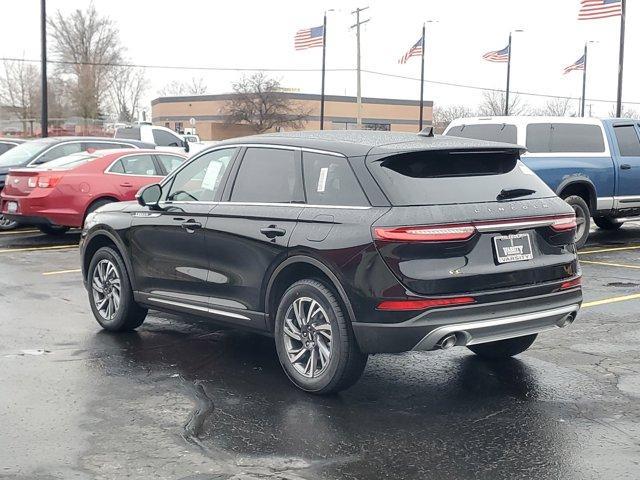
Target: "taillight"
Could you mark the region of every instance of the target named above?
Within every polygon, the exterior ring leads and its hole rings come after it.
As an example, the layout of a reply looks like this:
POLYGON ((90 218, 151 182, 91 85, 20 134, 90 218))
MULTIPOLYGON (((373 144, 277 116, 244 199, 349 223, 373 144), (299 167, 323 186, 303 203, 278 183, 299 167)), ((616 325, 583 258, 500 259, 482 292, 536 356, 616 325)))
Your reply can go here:
POLYGON ((37 185, 38 178, 37 176, 35 177, 29 177, 28 180, 28 187, 31 188, 35 188, 37 185))
POLYGON ((472 237, 476 231, 475 227, 471 225, 456 225, 448 226, 445 225, 441 226, 425 226, 393 227, 389 228, 383 227, 377 227, 373 230, 376 240, 393 241, 409 241, 428 242, 459 241, 466 240, 472 237))
POLYGON ((427 299, 416 299, 396 300, 382 301, 376 308, 377 310, 390 311, 408 311, 425 310, 435 308, 472 304, 476 301, 473 297, 465 296, 460 297, 439 298, 427 299))
POLYGON ((40 188, 52 188, 56 186, 59 181, 61 177, 60 176, 42 175, 37 177, 37 186, 40 188))
POLYGON ((578 277, 571 280, 565 282, 561 284, 560 289, 561 290, 565 290, 581 286, 581 277, 578 277))
POLYGON ((560 232, 571 230, 577 227, 576 216, 572 216, 570 217, 562 217, 557 219, 551 224, 551 228, 555 231, 560 232))

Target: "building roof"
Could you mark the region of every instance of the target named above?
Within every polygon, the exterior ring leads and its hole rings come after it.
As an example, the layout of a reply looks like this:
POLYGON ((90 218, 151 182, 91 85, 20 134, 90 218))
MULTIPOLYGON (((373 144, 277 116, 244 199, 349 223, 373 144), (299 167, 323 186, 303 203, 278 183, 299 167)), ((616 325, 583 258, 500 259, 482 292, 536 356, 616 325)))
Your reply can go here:
POLYGON ((290 146, 330 151, 342 154, 349 157, 371 154, 388 154, 415 151, 458 150, 497 150, 524 151, 524 148, 513 144, 493 142, 456 137, 438 136, 433 137, 411 133, 361 130, 326 130, 322 131, 305 131, 270 133, 237 138, 220 142, 216 146, 239 144, 262 144, 290 146))

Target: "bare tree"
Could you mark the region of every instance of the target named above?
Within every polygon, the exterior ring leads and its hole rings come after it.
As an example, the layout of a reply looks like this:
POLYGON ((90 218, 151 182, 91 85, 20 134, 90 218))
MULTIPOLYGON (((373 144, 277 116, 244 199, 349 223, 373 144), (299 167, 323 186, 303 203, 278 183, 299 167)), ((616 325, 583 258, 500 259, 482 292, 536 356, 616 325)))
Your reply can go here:
POLYGON ((39 69, 30 63, 22 61, 4 61, 3 67, 4 73, 0 78, 0 103, 4 104, 14 118, 23 122, 23 128, 27 127, 25 122, 39 115, 40 84, 39 86, 40 77, 39 69))
MULTIPOLYGON (((506 99, 506 93, 492 90, 485 90, 483 93, 483 100, 479 106, 479 115, 486 116, 499 116, 504 115, 506 99)), ((529 112, 529 108, 521 99, 517 94, 510 94, 509 111, 509 115, 525 115, 529 112)))
MULTIPOLYGON (((621 114, 621 118, 623 118, 640 119, 640 115, 636 110, 626 107, 623 104, 621 114)), ((614 104, 609 111, 608 115, 611 117, 615 117, 617 116, 616 107, 614 104)))
POLYGON ((433 122, 435 133, 442 133, 451 122, 456 119, 474 116, 474 112, 468 107, 464 105, 450 105, 448 106, 444 106, 434 107, 433 112, 433 122))
POLYGON ((576 114, 575 110, 571 107, 571 99, 567 98, 555 98, 549 100, 545 105, 545 106, 537 110, 535 110, 535 114, 539 115, 550 116, 575 116, 576 114))
POLYGON ((174 80, 166 84, 163 88, 158 91, 158 95, 163 96, 174 96, 197 95, 207 94, 208 88, 202 77, 193 77, 187 82, 174 80))
POLYGON ((239 123, 248 124, 257 134, 279 127, 288 127, 294 129, 301 129, 310 113, 294 102, 283 93, 279 80, 267 77, 262 71, 248 76, 244 76, 238 81, 233 84, 234 98, 225 105, 225 112, 228 124, 235 124, 239 123))
POLYGON ((113 80, 109 89, 109 97, 112 111, 120 122, 131 122, 136 119, 142 97, 147 87, 146 71, 142 68, 126 67, 122 67, 115 72, 113 80))
POLYGON ((118 27, 110 18, 98 14, 92 2, 85 11, 78 9, 68 16, 64 16, 59 10, 48 22, 52 39, 53 51, 63 63, 59 68, 60 73, 70 75, 73 80, 71 92, 73 103, 77 114, 86 119, 95 119, 101 114, 104 101, 113 78, 113 65, 122 62, 124 50, 120 42, 118 27))

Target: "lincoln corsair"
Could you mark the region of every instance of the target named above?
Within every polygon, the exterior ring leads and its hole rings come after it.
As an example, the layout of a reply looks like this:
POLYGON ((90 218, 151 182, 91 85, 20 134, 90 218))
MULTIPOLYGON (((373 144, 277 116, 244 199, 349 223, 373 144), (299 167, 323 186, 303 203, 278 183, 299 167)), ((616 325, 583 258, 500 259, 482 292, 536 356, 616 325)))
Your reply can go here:
POLYGON ((93 314, 102 328, 116 332, 140 327, 150 309, 195 315, 217 322, 273 336, 280 363, 289 379, 302 390, 319 394, 339 391, 352 385, 362 374, 369 354, 444 349, 464 345, 476 354, 489 359, 503 359, 527 350, 539 333, 572 324, 583 300, 574 240, 576 229, 575 213, 518 159, 522 150, 515 145, 426 135, 365 131, 336 131, 267 134, 225 141, 196 155, 158 184, 148 185, 137 194, 138 202, 111 203, 88 215, 81 238, 82 271, 93 314))

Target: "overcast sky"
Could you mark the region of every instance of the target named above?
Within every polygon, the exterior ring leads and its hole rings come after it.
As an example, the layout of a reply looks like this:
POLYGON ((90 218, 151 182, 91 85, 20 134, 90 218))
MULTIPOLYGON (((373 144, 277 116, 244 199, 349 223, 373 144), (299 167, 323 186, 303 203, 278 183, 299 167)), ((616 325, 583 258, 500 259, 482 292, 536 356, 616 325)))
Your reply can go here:
MULTIPOLYGON (((587 98, 615 101, 616 94, 619 29, 619 18, 577 22, 579 0, 421 0, 305 1, 193 0, 186 2, 163 0, 94 0, 96 10, 116 21, 130 61, 142 64, 202 66, 236 68, 312 69, 321 67, 321 48, 297 52, 293 48, 293 37, 297 29, 321 25, 324 9, 336 9, 328 14, 327 69, 354 69, 356 45, 354 32, 348 28, 355 21, 351 11, 356 6, 371 6, 362 16, 371 19, 362 29, 362 69, 419 78, 420 58, 413 58, 404 66, 396 62, 419 37, 423 21, 433 19, 439 22, 427 25, 426 76, 427 81, 447 82, 491 88, 505 88, 506 64, 489 63, 482 59, 483 52, 505 48, 510 30, 522 28, 526 32, 513 34, 512 90, 537 93, 579 97, 581 88, 582 72, 562 73, 563 68, 579 58, 586 40, 599 42, 590 47, 587 98)), ((39 57, 39 0, 6 1, 2 4, 4 24, 0 30, 0 57, 39 57)), ((628 1, 624 89, 623 101, 639 103, 628 107, 640 110, 640 32, 634 27, 640 23, 640 1, 628 1)), ((203 77, 212 94, 227 92, 240 72, 187 71, 150 69, 147 102, 156 97, 158 89, 172 79, 186 80, 193 76, 203 77)), ((363 96, 419 98, 419 82, 363 73, 363 96)), ((481 101, 481 91, 428 83, 424 95, 437 105, 464 104, 475 106, 481 101)), ((320 93, 320 72, 274 72, 284 85, 308 93, 320 93)), ((327 76, 327 93, 354 95, 356 90, 355 72, 329 72, 327 76)), ((88 2, 79 0, 48 0, 48 12, 85 8, 88 2)), ((607 115, 612 105, 593 102, 593 115, 607 115)), ((524 101, 534 107, 547 101, 525 96, 524 101)))

